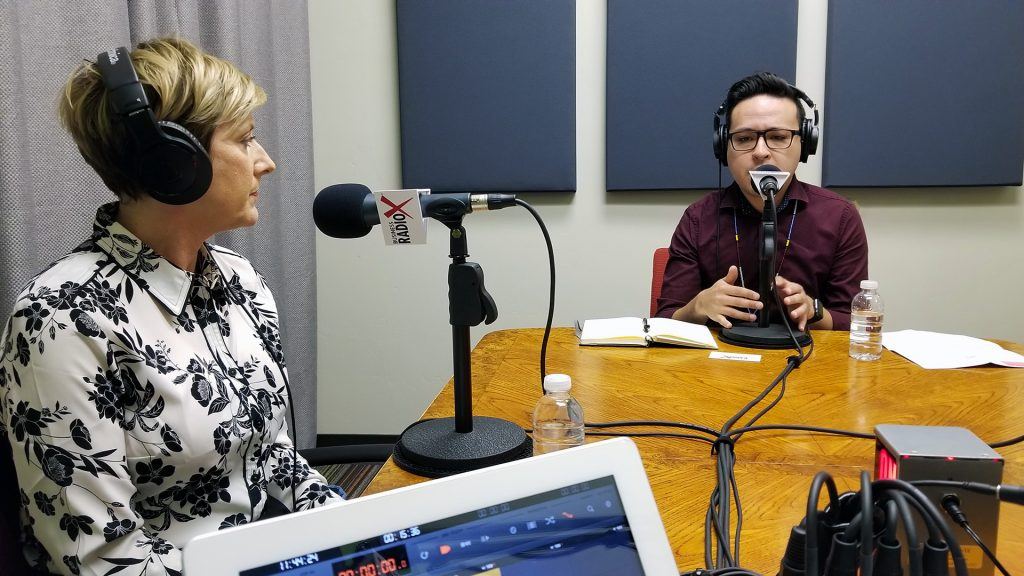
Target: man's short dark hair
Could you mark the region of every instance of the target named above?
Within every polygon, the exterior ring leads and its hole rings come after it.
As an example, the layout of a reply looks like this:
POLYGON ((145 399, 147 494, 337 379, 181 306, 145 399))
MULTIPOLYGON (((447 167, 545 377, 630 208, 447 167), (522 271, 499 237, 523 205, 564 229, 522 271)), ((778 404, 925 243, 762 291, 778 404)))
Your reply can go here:
POLYGON ((798 126, 802 126, 806 117, 806 113, 798 95, 798 91, 784 79, 770 72, 759 72, 739 80, 730 87, 725 102, 724 118, 727 126, 731 125, 731 113, 737 104, 745 100, 758 95, 766 95, 789 99, 795 103, 798 113, 798 126))

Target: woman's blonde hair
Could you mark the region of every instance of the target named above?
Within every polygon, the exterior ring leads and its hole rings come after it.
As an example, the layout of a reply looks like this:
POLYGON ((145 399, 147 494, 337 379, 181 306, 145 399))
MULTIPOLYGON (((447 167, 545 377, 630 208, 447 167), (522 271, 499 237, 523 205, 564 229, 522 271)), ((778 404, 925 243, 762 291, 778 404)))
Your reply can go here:
MULTIPOLYGON (((266 94, 250 77, 231 63, 206 53, 188 41, 177 38, 160 38, 141 43, 131 52, 131 60, 157 120, 174 122, 188 129, 208 151, 214 129, 219 125, 240 123, 266 101, 266 94)), ((94 63, 85 62, 72 73, 65 85, 59 105, 59 121, 71 135, 85 159, 119 198, 137 198, 147 190, 133 173, 135 144, 125 125, 112 113, 99 69, 94 63)))

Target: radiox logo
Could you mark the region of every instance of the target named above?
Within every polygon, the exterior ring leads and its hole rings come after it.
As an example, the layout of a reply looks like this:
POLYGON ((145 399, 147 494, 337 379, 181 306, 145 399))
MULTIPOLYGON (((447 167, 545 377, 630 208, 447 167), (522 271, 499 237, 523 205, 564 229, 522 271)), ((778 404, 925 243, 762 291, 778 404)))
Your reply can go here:
POLYGON ((406 244, 411 243, 409 232, 409 226, 405 223, 407 219, 413 217, 403 208, 414 199, 410 198, 402 202, 397 204, 385 196, 381 195, 381 201, 385 204, 390 207, 384 214, 388 221, 388 225, 395 243, 406 244))

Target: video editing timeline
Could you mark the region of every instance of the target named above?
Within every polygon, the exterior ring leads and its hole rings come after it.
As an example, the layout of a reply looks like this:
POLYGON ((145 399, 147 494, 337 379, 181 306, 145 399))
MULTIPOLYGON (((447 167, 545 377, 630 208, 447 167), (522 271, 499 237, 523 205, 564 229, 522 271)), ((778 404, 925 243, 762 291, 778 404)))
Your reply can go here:
POLYGON ((540 574, 607 576, 642 576, 643 572, 633 539, 613 477, 609 476, 547 492, 356 542, 243 571, 239 576, 258 576, 284 574, 291 576, 522 576, 540 574))

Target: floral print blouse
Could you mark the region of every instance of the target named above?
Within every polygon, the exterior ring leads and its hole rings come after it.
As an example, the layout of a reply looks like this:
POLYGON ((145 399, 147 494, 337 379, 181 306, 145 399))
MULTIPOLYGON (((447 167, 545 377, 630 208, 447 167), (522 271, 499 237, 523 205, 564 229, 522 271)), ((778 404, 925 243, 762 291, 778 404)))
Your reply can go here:
POLYGON ((181 574, 180 549, 195 535, 258 520, 270 497, 292 510, 321 506, 341 499, 300 456, 296 461, 285 417, 289 401, 275 301, 262 277, 238 254, 207 243, 201 250, 195 275, 173 266, 117 222, 117 202, 99 208, 92 238, 37 276, 18 297, 0 343, 0 433, 5 433, 12 447, 21 495, 26 557, 38 567, 61 574, 181 574))

